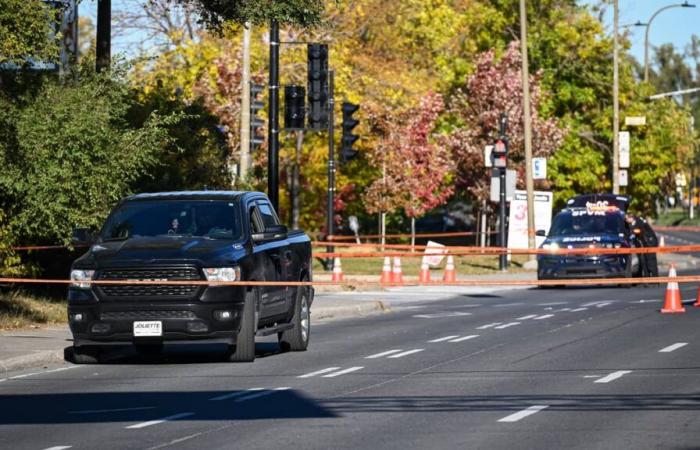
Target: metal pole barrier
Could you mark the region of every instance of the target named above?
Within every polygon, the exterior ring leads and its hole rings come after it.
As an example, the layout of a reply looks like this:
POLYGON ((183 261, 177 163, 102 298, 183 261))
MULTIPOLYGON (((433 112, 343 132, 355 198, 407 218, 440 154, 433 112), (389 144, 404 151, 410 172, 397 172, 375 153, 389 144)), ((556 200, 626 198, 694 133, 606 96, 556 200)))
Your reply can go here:
MULTIPOLYGON (((328 147, 329 151, 328 162, 328 179, 327 202, 327 229, 329 237, 334 234, 334 204, 335 182, 335 163, 334 140, 334 71, 329 69, 329 83, 328 87, 329 91, 328 100, 328 147)), ((332 260, 329 258, 326 262, 326 270, 332 270, 332 260)), ((334 246, 328 246, 326 250, 330 253, 334 252, 334 246)))
MULTIPOLYGON (((506 246, 506 213, 505 215, 506 207, 506 168, 499 168, 500 196, 499 219, 500 223, 499 236, 499 246, 504 247, 506 246)), ((499 256, 499 269, 503 271, 507 271, 507 255, 504 253, 499 256)))
POLYGON ((279 22, 272 20, 270 28, 270 57, 269 80, 269 107, 268 138, 268 196, 275 211, 279 212, 279 112, 278 108, 279 100, 279 22))

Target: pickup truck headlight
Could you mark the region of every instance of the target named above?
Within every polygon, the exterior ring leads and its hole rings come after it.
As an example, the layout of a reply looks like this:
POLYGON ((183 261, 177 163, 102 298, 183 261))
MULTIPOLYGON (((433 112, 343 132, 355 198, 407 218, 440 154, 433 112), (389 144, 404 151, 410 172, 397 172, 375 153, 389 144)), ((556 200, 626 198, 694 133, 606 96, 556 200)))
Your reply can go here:
POLYGON ((220 268, 205 268, 204 273, 208 281, 223 282, 231 282, 240 280, 240 267, 222 267, 220 268))
POLYGON ((90 288, 90 283, 86 283, 85 281, 89 281, 93 279, 94 274, 95 270, 71 270, 71 278, 72 282, 70 286, 85 289, 90 288))

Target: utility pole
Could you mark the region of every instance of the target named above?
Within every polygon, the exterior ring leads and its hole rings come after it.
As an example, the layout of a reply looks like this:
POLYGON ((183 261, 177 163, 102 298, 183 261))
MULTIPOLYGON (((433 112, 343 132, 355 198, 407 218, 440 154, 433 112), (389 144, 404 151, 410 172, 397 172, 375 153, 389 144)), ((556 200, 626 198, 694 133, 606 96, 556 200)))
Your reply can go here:
POLYGON ((250 133, 251 129, 250 122, 250 56, 251 28, 250 23, 245 23, 243 31, 242 65, 241 98, 240 145, 240 157, 238 174, 241 179, 245 179, 250 165, 250 133))
POLYGON ((111 0, 98 0, 97 11, 96 47, 96 71, 100 73, 103 69, 108 70, 111 64, 111 0))
POLYGON ((279 211, 279 106, 279 48, 280 44, 279 39, 279 24, 276 20, 272 20, 270 28, 270 56, 269 79, 269 99, 268 142, 268 196, 272 205, 276 211, 279 211))
POLYGON ((619 35, 618 31, 619 23, 619 0, 613 0, 614 12, 613 38, 614 44, 613 67, 613 145, 612 168, 613 194, 618 195, 620 192, 618 163, 619 165, 619 35))
MULTIPOLYGON (((331 237, 334 233, 334 207, 335 185, 335 162, 334 139, 334 70, 329 70, 328 97, 328 147, 329 151, 328 162, 328 181, 327 204, 327 235, 331 237)), ((327 271, 332 267, 332 259, 328 259, 326 265, 327 271)), ((327 253, 334 253, 334 246, 328 246, 327 253)))
MULTIPOLYGON (((530 98, 529 79, 529 67, 527 41, 527 13, 525 0, 520 0, 521 49, 522 59, 522 79, 523 101, 523 115, 526 176, 527 208, 527 220, 528 248, 532 249, 536 248, 535 229, 534 198, 534 186, 532 166, 532 131, 530 98)), ((529 259, 535 259, 535 255, 530 255, 529 259)))

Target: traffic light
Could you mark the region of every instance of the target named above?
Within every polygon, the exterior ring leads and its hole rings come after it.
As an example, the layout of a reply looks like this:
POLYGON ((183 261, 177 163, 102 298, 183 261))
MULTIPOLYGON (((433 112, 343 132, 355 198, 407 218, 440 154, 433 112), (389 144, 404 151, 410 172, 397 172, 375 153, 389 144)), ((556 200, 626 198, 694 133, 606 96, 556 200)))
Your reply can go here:
POLYGON ((505 168, 507 165, 508 139, 504 137, 500 137, 494 144, 492 152, 493 166, 499 168, 505 168))
POLYGON ((308 71, 309 129, 317 131, 328 129, 328 46, 324 44, 308 44, 307 50, 308 62, 308 71))
POLYGON ((264 142, 264 137, 262 134, 258 134, 260 128, 266 124, 263 119, 257 116, 257 113, 263 109, 265 105, 262 101, 257 98, 264 90, 264 86, 250 83, 250 152, 252 152, 264 142))
POLYGON ((284 115, 285 125, 285 129, 292 130, 303 130, 305 123, 305 88, 301 86, 285 86, 285 111, 284 115))
POLYGON ((347 162, 357 156, 357 151, 353 149, 353 145, 359 138, 359 136, 352 133, 353 130, 360 122, 352 117, 355 112, 359 109, 359 105, 347 102, 343 102, 342 107, 342 130, 341 153, 341 162, 347 162))

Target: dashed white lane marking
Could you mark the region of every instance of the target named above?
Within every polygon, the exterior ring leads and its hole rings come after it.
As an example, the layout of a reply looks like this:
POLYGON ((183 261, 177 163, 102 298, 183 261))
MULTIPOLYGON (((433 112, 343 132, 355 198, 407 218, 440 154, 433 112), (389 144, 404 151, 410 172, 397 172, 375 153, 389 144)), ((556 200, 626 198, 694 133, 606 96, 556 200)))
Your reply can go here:
POLYGON ((585 307, 581 307, 581 308, 572 309, 571 312, 579 312, 584 311, 589 309, 585 307))
POLYGON ((528 315, 517 318, 515 319, 518 320, 526 320, 531 319, 537 317, 536 313, 531 315, 528 315))
POLYGON ((596 380, 594 383, 608 383, 617 379, 627 374, 631 373, 631 371, 626 371, 622 370, 624 371, 617 371, 610 374, 602 378, 596 380))
POLYGON ((402 351, 401 349, 395 349, 391 350, 375 354, 365 357, 365 359, 374 359, 393 354, 398 353, 402 351))
POLYGON ((330 378, 339 376, 353 372, 360 370, 364 368, 363 366, 354 366, 356 367, 351 367, 347 369, 342 370, 332 373, 325 375, 322 376, 324 377, 328 377, 330 378))
POLYGON ((509 415, 498 420, 498 422, 507 422, 509 423, 516 422, 524 418, 537 413, 547 408, 549 405, 534 405, 525 409, 513 414, 509 415))
POLYGON ((497 322, 488 324, 475 328, 478 329, 486 329, 494 327, 503 323, 500 322, 497 322))
POLYGON ((533 320, 541 320, 549 318, 554 317, 554 314, 548 314, 540 316, 534 318, 533 320))
POLYGON ((242 396, 251 393, 251 392, 260 391, 264 390, 264 388, 251 388, 249 389, 230 393, 208 399, 211 401, 221 401, 242 396))
POLYGON ((70 367, 65 367, 49 370, 19 375, 7 378, 9 380, 20 379, 29 377, 33 376, 59 372, 72 369, 76 367, 77 366, 68 366, 70 367))
POLYGON ((44 450, 65 450, 73 447, 71 446, 54 446, 52 447, 47 448, 44 450))
POLYGON ((421 352, 425 349, 414 349, 412 350, 411 350, 389 356, 388 358, 399 358, 413 354, 420 352, 421 352))
POLYGON ((308 378, 312 377, 326 373, 335 371, 341 368, 339 367, 330 367, 328 368, 327 368, 316 371, 299 376, 297 377, 300 378, 308 378))
POLYGON ((169 421, 175 420, 187 417, 194 415, 194 412, 184 412, 186 413, 181 413, 165 417, 161 419, 154 420, 132 425, 125 427, 127 429, 139 429, 159 424, 169 421))
POLYGON ((494 327, 494 329, 503 329, 518 325, 521 323, 519 322, 511 322, 498 326, 494 327))
POLYGON ((659 352, 672 352, 689 344, 687 343, 678 343, 671 345, 659 350, 659 352))
POLYGON ((555 311, 559 312, 571 311, 571 308, 563 308, 555 311))
POLYGON ((611 304, 611 302, 602 302, 604 303, 600 303, 596 305, 594 305, 598 308, 600 308, 611 304))
POLYGON ((282 391, 290 390, 290 387, 279 387, 272 390, 266 390, 241 397, 235 399, 234 402, 241 402, 250 400, 269 395, 282 391))
POLYGON ((412 316, 415 318, 423 318, 427 319, 438 318, 445 318, 452 317, 467 316, 471 315, 471 313, 455 311, 453 312, 445 312, 429 314, 421 314, 412 316))
POLYGON ((85 410, 69 411, 69 414, 95 414, 110 413, 132 411, 144 410, 153 409, 157 408, 154 406, 148 406, 146 407, 140 407, 124 408, 112 409, 90 410, 85 410))
POLYGON ((440 338, 434 339, 427 342, 431 343, 434 343, 446 341, 452 339, 459 337, 459 335, 450 335, 452 336, 448 336, 440 338))
POLYGON ((600 375, 584 375, 583 378, 599 378, 602 376, 600 375))
POLYGON ((551 306, 564 305, 569 303, 567 302, 552 302, 548 303, 541 303, 537 305, 539 306, 551 306))
POLYGON ((461 342, 479 337, 479 335, 467 335, 469 336, 465 336, 450 340, 449 342, 452 343, 456 343, 461 342))
POLYGON ((613 301, 592 301, 594 302, 589 302, 582 305, 582 306, 587 307, 598 306, 596 305, 602 304, 607 305, 615 302, 613 301))

